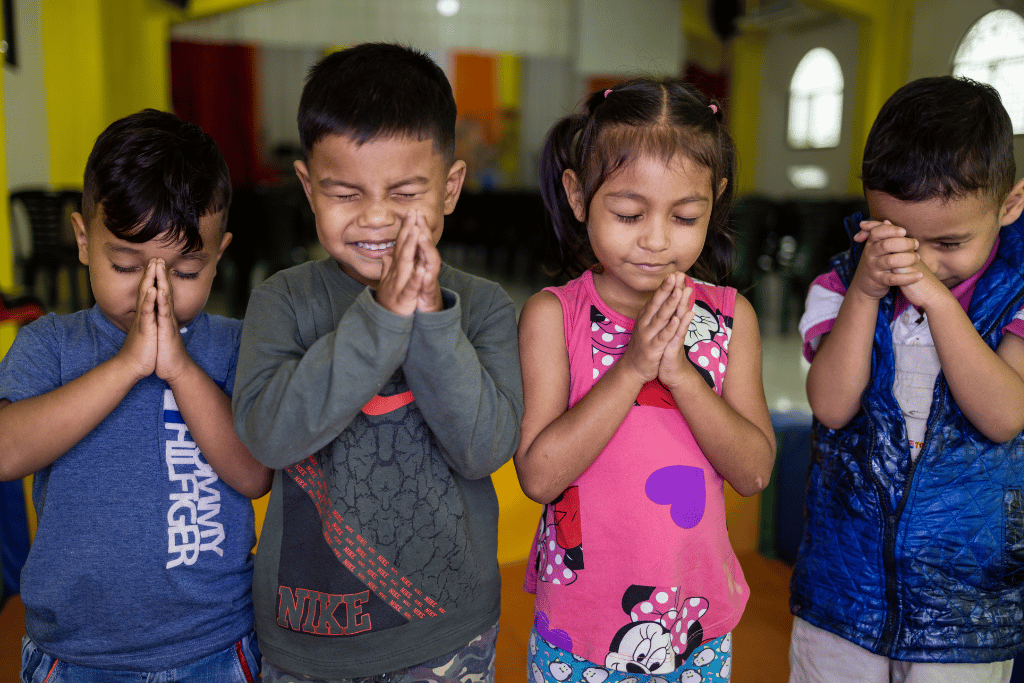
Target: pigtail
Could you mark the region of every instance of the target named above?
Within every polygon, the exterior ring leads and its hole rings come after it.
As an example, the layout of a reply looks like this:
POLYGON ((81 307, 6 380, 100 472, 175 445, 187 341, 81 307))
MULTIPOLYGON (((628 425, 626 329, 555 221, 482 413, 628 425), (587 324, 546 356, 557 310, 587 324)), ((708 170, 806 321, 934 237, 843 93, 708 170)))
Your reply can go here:
POLYGON ((546 212, 546 216, 554 238, 560 274, 576 277, 592 265, 594 260, 590 247, 585 222, 578 221, 571 206, 562 181, 564 172, 569 168, 578 174, 574 146, 585 121, 584 115, 576 114, 561 119, 553 126, 545 140, 540 161, 540 193, 546 212))
POLYGON ((717 190, 717 184, 722 177, 727 179, 726 187, 714 200, 704 248, 691 270, 696 277, 717 284, 723 283, 733 270, 735 245, 734 232, 730 217, 735 191, 737 164, 734 145, 723 124, 724 116, 723 108, 717 100, 712 99, 704 100, 703 96, 697 95, 708 104, 703 111, 703 132, 711 139, 709 166, 715 176, 713 189, 717 190))

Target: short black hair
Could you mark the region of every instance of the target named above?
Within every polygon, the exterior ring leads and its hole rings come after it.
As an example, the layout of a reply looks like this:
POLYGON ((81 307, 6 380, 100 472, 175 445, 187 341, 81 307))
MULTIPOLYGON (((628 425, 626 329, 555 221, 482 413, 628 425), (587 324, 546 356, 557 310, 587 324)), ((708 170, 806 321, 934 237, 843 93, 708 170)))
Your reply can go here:
POLYGON ((232 191, 227 165, 214 140, 197 125, 183 121, 174 114, 153 109, 146 109, 113 122, 98 137, 89 156, 84 173, 83 214, 87 224, 101 206, 106 228, 117 237, 133 243, 145 243, 160 235, 171 242, 182 242, 186 253, 204 248, 198 224, 201 217, 229 209, 232 191))
POLYGON ((327 55, 311 68, 301 96, 298 113, 298 127, 303 154, 308 161, 312 147, 327 134, 347 135, 360 145, 375 139, 399 136, 413 136, 421 140, 431 139, 437 151, 450 163, 454 160, 456 105, 451 86, 442 69, 427 55, 407 46, 388 43, 365 43, 327 55))
POLYGON ((964 78, 941 76, 918 79, 899 88, 883 105, 868 135, 863 157, 862 178, 864 189, 880 191, 903 201, 921 201, 934 198, 954 199, 977 193, 989 193, 998 202, 1002 202, 1014 184, 1016 173, 1014 157, 1012 124, 996 90, 991 86, 964 78))

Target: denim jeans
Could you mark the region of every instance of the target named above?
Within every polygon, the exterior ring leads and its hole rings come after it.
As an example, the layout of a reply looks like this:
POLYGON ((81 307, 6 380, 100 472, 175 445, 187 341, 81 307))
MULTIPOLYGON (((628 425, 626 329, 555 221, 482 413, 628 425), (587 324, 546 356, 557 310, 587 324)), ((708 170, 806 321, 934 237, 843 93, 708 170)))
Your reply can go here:
POLYGON ((22 664, 21 683, 254 683, 259 680, 261 657, 254 633, 250 633, 238 642, 221 651, 189 664, 169 670, 154 672, 140 672, 97 669, 75 665, 52 657, 40 650, 27 635, 22 640, 22 664))

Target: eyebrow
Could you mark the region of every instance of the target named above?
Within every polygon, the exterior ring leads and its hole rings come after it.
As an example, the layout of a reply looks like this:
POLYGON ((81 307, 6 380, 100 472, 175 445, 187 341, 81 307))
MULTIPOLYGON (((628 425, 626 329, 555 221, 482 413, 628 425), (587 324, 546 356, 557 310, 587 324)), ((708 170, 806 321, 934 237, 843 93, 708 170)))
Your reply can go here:
POLYGON ((949 234, 932 237, 926 241, 941 242, 949 242, 964 241, 972 237, 974 233, 957 233, 953 234, 949 234))
MULTIPOLYGON (((108 253, 129 256, 142 256, 142 250, 121 244, 106 244, 105 249, 108 253)), ((183 254, 179 254, 179 259, 204 263, 208 261, 210 257, 204 252, 196 251, 183 254)))
MULTIPOLYGON (((402 179, 388 186, 388 190, 392 190, 401 187, 412 185, 427 185, 431 180, 425 176, 411 176, 402 179)), ((364 189, 359 185, 337 179, 326 178, 319 181, 320 187, 329 188, 345 188, 362 191, 364 189)))
MULTIPOLYGON (((605 197, 620 198, 646 202, 647 198, 642 194, 626 190, 608 193, 605 197)), ((678 199, 671 206, 677 206, 682 204, 701 203, 709 203, 710 199, 706 196, 700 195, 692 195, 678 199)))

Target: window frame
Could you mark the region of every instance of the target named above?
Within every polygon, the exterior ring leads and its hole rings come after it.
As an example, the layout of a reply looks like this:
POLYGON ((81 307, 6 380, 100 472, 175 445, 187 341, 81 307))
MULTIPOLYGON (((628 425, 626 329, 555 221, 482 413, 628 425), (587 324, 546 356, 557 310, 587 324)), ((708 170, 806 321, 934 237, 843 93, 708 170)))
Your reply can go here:
POLYGON ((802 56, 794 70, 789 82, 786 123, 786 144, 792 151, 806 151, 838 148, 842 144, 845 101, 845 76, 840 63, 834 52, 822 45, 810 49, 802 56), (813 67, 813 61, 809 66, 808 59, 817 62, 823 61, 834 68, 831 75, 838 76, 829 83, 811 88, 796 90, 795 85, 800 72, 813 67), (836 111, 834 130, 826 144, 816 144, 814 130, 814 108, 816 104, 820 106, 823 101, 827 104, 831 104, 836 111), (806 108, 806 123, 804 127, 802 140, 794 142, 793 129, 794 110, 797 103, 806 108))

